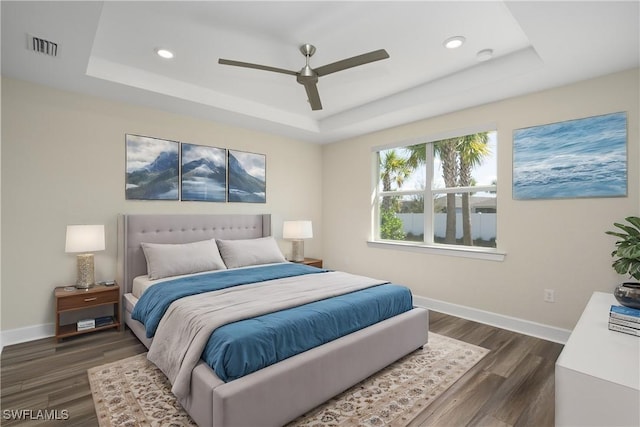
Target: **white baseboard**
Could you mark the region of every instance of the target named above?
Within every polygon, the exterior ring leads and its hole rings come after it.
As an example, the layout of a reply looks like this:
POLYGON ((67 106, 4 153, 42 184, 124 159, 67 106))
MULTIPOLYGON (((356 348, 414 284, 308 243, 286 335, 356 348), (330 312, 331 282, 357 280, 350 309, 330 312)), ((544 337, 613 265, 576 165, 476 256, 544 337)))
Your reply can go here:
POLYGON ((44 324, 2 331, 0 333, 0 354, 5 345, 7 346, 24 342, 50 337, 55 335, 54 330, 54 323, 44 324))
POLYGON ((424 297, 414 295, 414 304, 418 306, 462 318, 493 326, 542 339, 562 344, 566 344, 571 332, 570 330, 555 327, 521 319, 494 313, 473 308, 424 297))
MULTIPOLYGON (((535 337, 563 344, 567 342, 571 331, 551 326, 503 315, 433 299, 414 295, 414 304, 418 306, 466 319, 535 337)), ((54 325, 51 323, 3 331, 0 332, 0 354, 5 346, 54 336, 54 325)))

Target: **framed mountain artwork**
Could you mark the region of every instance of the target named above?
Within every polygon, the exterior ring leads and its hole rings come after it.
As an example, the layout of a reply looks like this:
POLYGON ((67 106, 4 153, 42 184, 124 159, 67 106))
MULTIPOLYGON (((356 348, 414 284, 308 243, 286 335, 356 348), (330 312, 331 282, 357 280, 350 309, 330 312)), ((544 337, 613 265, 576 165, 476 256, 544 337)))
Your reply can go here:
POLYGON ((191 144, 181 143, 181 200, 186 201, 199 201, 222 202, 226 201, 227 188, 226 149, 191 144))
POLYGON ((144 136, 126 134, 126 181, 125 194, 127 200, 179 200, 179 142, 144 136))
POLYGON ((262 154, 258 154, 232 150, 228 150, 228 158, 227 162, 228 174, 228 202, 234 202, 266 203, 266 156, 262 154))

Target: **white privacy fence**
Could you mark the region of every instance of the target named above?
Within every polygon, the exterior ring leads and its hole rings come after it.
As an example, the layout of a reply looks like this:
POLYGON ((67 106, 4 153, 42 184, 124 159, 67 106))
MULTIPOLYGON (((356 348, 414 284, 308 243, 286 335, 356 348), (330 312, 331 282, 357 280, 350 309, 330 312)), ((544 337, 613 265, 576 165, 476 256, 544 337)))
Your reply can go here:
MULTIPOLYGON (((496 238, 496 213, 471 213, 471 219, 472 239, 477 239, 490 240, 496 238)), ((417 235, 421 235, 424 231, 424 214, 418 213, 400 213, 396 216, 401 219, 403 223, 403 232, 417 235)), ((436 213, 434 220, 434 236, 444 238, 446 233, 446 213, 436 213)), ((462 221, 462 213, 456 213, 456 238, 463 238, 462 221)))

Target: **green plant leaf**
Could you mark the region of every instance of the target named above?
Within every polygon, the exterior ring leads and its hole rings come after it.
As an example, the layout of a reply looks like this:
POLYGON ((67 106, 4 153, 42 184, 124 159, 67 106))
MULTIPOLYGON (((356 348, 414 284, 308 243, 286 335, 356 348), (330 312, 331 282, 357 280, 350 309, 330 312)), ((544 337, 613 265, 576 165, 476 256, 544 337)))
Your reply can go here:
POLYGON ((617 258, 611 265, 618 274, 627 274, 640 281, 640 217, 631 216, 624 219, 631 225, 627 225, 619 223, 612 224, 624 233, 617 231, 605 231, 606 234, 617 237, 619 240, 615 242, 616 249, 611 253, 612 257, 617 258))
POLYGON ((636 228, 621 224, 614 224, 614 225, 628 233, 629 236, 636 236, 640 235, 640 231, 636 229, 636 228))
POLYGON ((618 251, 621 258, 623 258, 631 260, 636 260, 639 258, 637 249, 633 247, 625 247, 618 251))
POLYGON ((629 269, 629 261, 621 258, 621 259, 616 260, 612 265, 615 270, 618 274, 626 274, 629 269))
POLYGON ((629 248, 638 247, 640 244, 639 242, 633 239, 628 239, 628 240, 617 242, 616 245, 619 249, 622 248, 629 248))
POLYGON ((628 236, 628 234, 624 234, 616 232, 610 231, 606 231, 605 234, 612 235, 621 238, 627 238, 628 236))
POLYGON ((618 256, 629 259, 636 260, 640 259, 640 248, 636 245, 630 245, 628 246, 620 247, 618 251, 618 256))
POLYGON ((640 217, 637 217, 632 216, 625 218, 625 219, 639 230, 640 230, 640 217))

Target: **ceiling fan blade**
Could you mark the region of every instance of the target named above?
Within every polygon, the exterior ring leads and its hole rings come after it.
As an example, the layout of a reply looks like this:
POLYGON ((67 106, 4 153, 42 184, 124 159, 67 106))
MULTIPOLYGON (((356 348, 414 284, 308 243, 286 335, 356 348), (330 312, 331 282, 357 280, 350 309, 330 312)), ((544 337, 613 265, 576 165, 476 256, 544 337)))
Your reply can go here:
POLYGON ((305 88, 312 110, 322 110, 322 106, 319 95, 316 83, 314 82, 307 82, 303 84, 305 88))
POLYGON ((218 63, 224 65, 228 65, 255 69, 280 73, 292 75, 297 75, 298 73, 294 71, 273 67, 256 64, 249 63, 237 61, 224 59, 220 58, 218 63))
POLYGON ((389 54, 383 49, 378 50, 367 53, 325 65, 314 69, 318 76, 322 76, 350 68, 366 64, 372 62, 389 58, 389 54))

